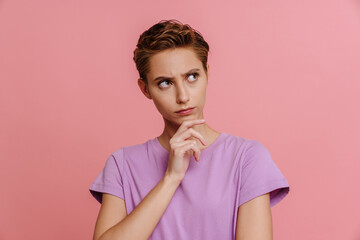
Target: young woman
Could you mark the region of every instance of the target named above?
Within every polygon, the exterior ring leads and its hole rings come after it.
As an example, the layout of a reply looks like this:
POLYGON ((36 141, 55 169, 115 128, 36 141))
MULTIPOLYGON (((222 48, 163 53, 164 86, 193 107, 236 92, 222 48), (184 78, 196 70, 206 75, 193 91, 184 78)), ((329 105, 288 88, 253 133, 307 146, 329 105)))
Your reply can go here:
POLYGON ((272 240, 272 226, 271 207, 281 201, 289 192, 289 184, 272 159, 266 147, 256 140, 251 140, 214 130, 205 122, 203 111, 205 105, 209 66, 207 62, 209 47, 202 35, 188 25, 175 20, 163 20, 151 27, 141 35, 134 53, 134 60, 140 76, 138 83, 140 89, 147 98, 152 100, 164 120, 164 129, 161 135, 138 145, 122 147, 109 156, 102 171, 90 187, 90 192, 101 204, 94 232, 93 240, 120 239, 162 239, 167 240, 180 239, 184 240, 197 239, 215 240, 239 239, 243 240, 260 239, 272 240))

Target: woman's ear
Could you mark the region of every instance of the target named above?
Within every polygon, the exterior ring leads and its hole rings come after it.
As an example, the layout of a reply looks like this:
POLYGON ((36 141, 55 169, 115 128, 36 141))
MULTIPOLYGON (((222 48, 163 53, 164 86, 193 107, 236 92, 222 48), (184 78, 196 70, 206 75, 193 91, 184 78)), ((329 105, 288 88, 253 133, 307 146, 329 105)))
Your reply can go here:
POLYGON ((208 79, 209 77, 209 71, 210 73, 209 69, 210 67, 208 63, 207 66, 207 73, 206 74, 208 79))
POLYGON ((143 94, 149 99, 152 99, 151 95, 149 91, 148 86, 142 78, 139 78, 138 81, 138 85, 143 94))

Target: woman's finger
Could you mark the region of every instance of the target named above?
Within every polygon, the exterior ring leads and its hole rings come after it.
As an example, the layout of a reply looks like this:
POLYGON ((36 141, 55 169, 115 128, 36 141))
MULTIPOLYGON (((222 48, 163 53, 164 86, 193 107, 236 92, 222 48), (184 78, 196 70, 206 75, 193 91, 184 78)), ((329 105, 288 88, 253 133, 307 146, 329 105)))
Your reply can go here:
POLYGON ((195 125, 201 124, 205 123, 205 119, 194 119, 192 120, 187 120, 183 121, 183 122, 180 126, 178 130, 178 131, 182 132, 187 129, 195 125))
POLYGON ((189 129, 181 133, 180 138, 185 140, 191 138, 189 137, 194 137, 200 140, 201 143, 205 146, 207 145, 206 140, 199 132, 192 128, 189 128, 189 129))
POLYGON ((184 144, 182 144, 181 148, 179 145, 179 149, 183 152, 189 151, 191 156, 192 154, 197 162, 198 161, 200 160, 200 151, 198 147, 197 146, 196 142, 193 141, 195 140, 189 140, 184 144))

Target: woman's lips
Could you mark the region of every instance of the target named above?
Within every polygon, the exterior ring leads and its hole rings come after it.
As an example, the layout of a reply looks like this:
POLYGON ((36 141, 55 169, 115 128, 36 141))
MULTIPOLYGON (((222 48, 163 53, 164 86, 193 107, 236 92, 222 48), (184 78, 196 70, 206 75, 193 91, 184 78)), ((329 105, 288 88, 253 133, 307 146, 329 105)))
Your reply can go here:
POLYGON ((185 115, 190 114, 193 110, 195 108, 188 108, 190 109, 186 109, 181 111, 175 112, 181 115, 185 115))

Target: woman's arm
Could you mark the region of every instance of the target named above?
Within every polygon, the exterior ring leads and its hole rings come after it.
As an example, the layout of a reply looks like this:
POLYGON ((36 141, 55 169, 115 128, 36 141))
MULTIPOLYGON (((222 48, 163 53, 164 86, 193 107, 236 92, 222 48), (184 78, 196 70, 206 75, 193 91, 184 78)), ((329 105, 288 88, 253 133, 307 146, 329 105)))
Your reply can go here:
POLYGON ((95 228, 93 240, 132 239, 148 239, 163 215, 181 181, 175 180, 166 174, 159 182, 137 206, 130 214, 126 216, 125 201, 119 198, 108 194, 103 194, 103 201, 99 213, 95 228))
POLYGON ((125 217, 124 210, 125 206, 124 202, 105 195, 105 205, 100 210, 99 216, 95 227, 94 240, 143 239, 148 239, 154 230, 168 206, 176 190, 184 177, 189 165, 191 155, 194 155, 196 161, 200 161, 200 148, 195 140, 189 139, 192 137, 199 139, 203 145, 206 145, 204 137, 197 131, 192 128, 195 125, 206 123, 204 119, 194 119, 192 120, 184 120, 173 136, 169 141, 170 147, 168 165, 163 178, 159 182, 136 207, 129 215, 125 217))
POLYGON ((236 228, 236 240, 273 240, 272 218, 270 204, 270 193, 267 193, 242 204, 238 209, 237 223, 236 228))

